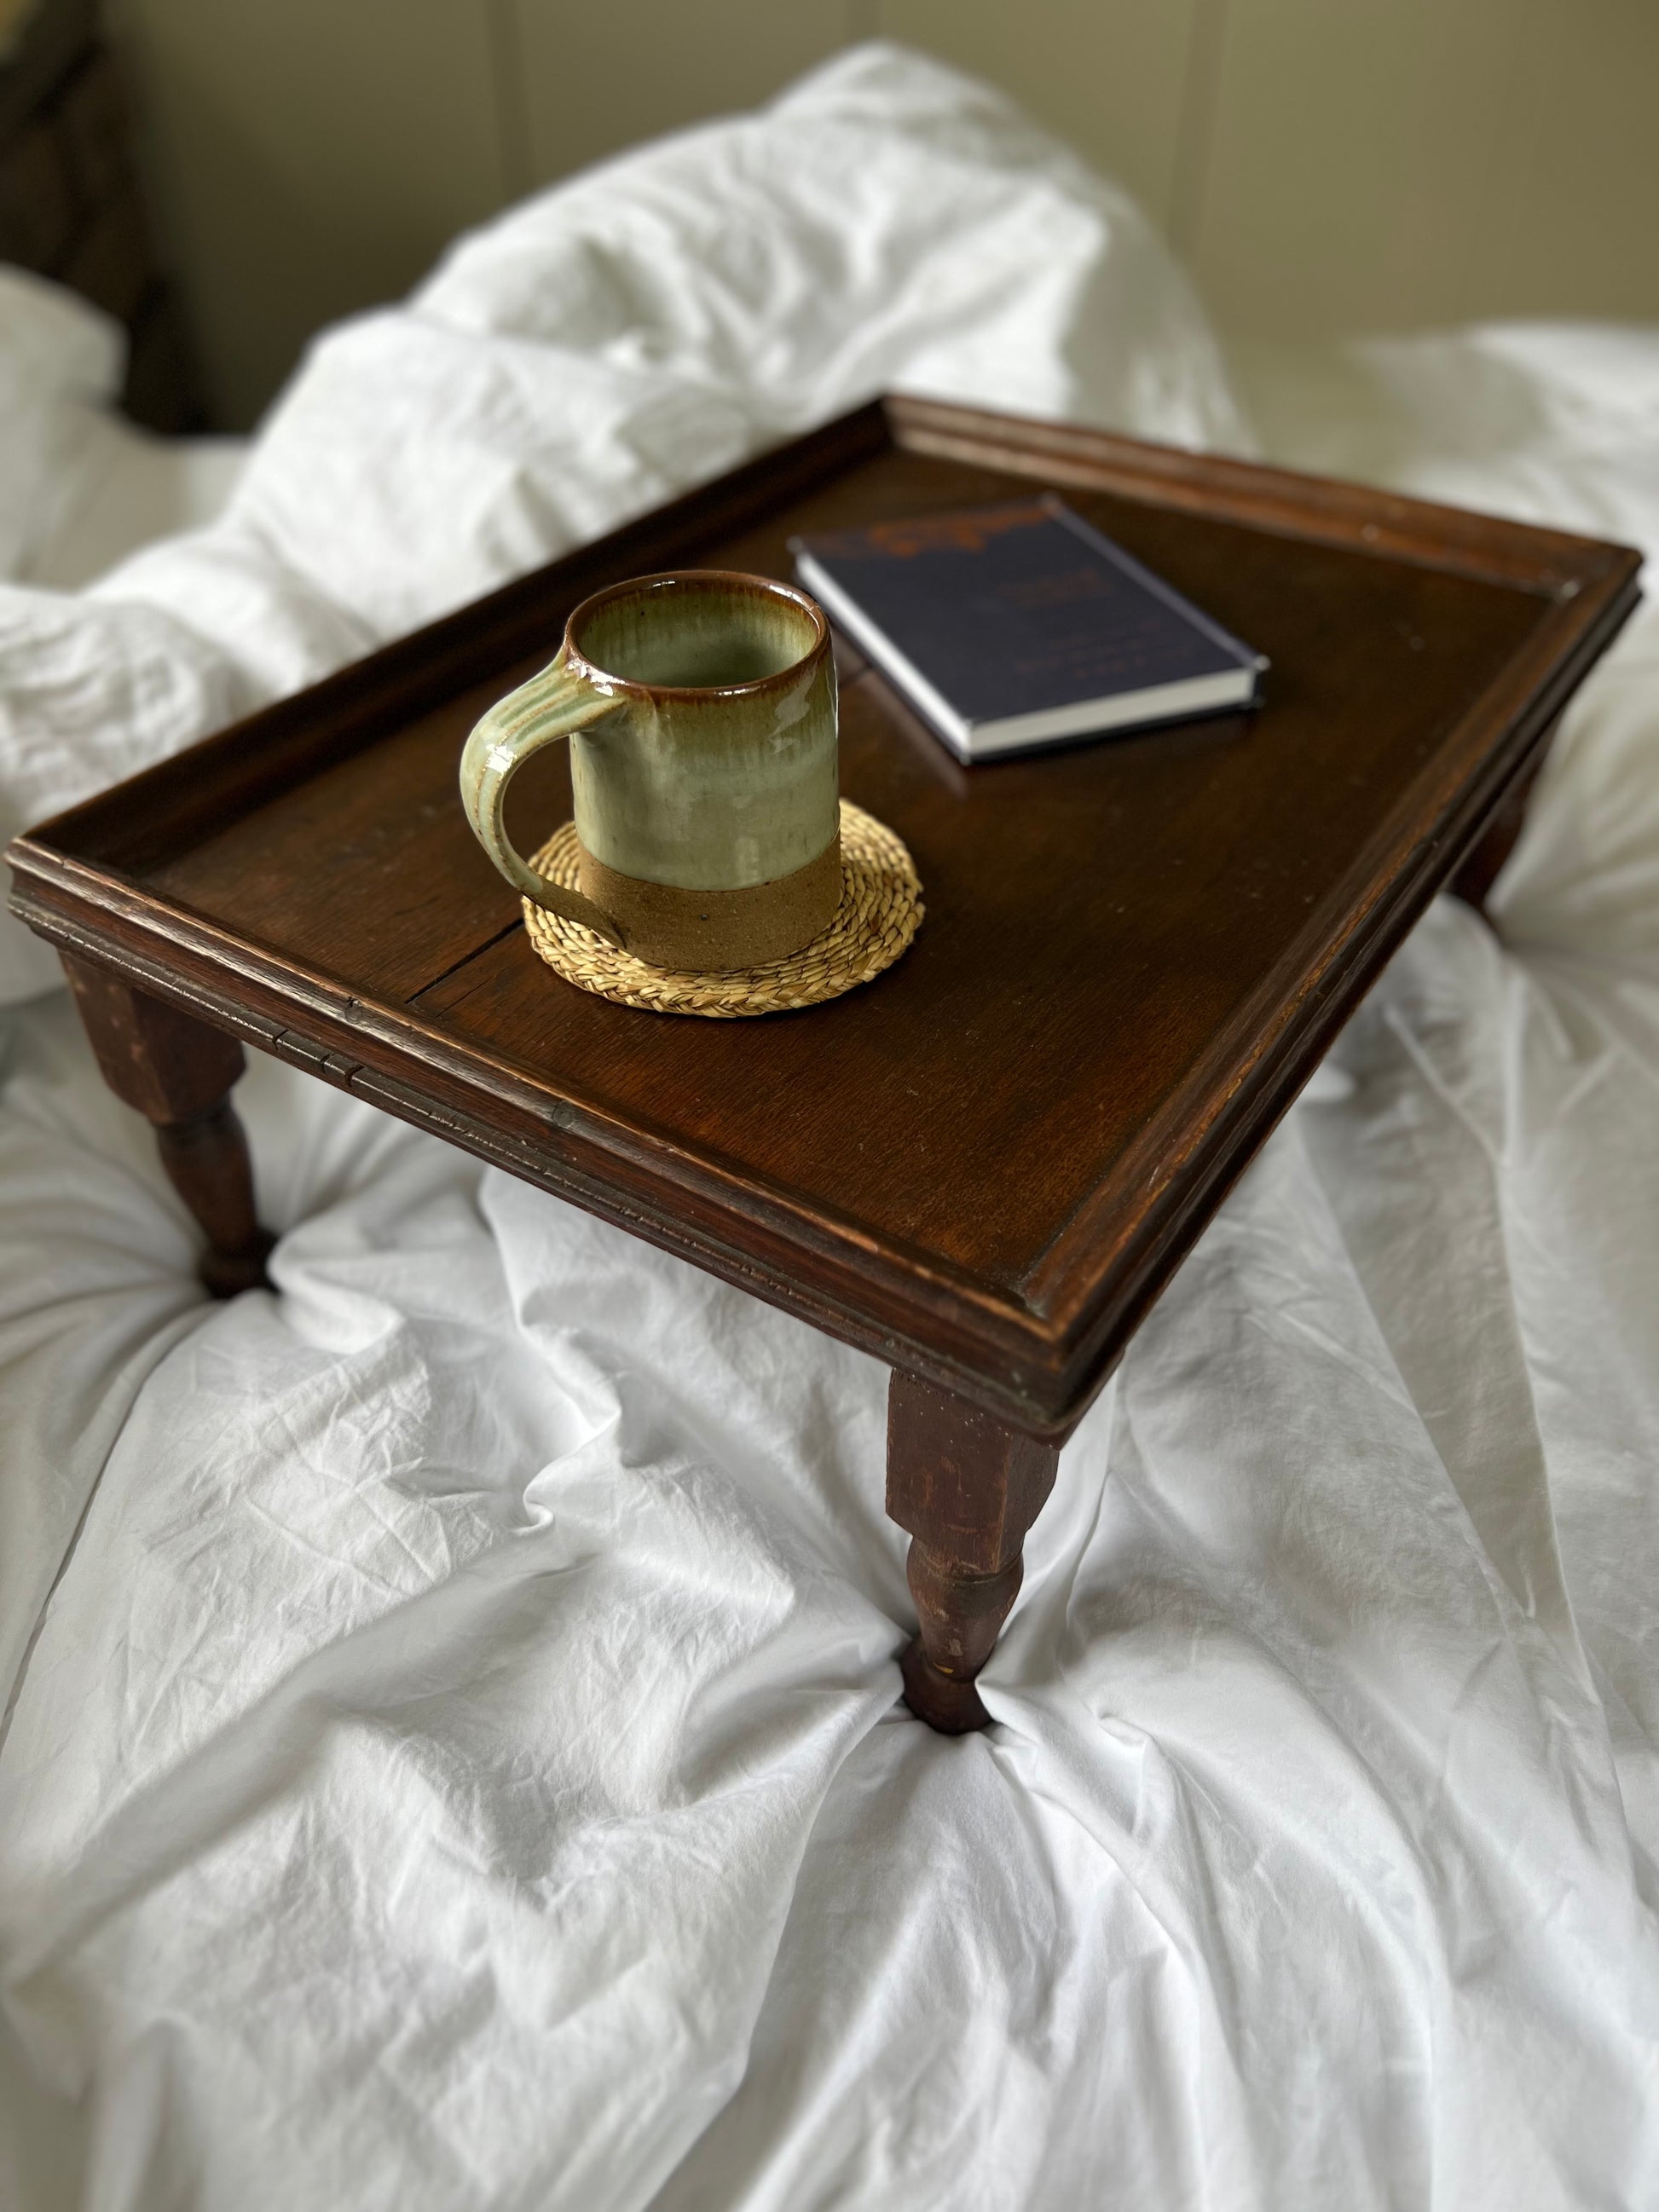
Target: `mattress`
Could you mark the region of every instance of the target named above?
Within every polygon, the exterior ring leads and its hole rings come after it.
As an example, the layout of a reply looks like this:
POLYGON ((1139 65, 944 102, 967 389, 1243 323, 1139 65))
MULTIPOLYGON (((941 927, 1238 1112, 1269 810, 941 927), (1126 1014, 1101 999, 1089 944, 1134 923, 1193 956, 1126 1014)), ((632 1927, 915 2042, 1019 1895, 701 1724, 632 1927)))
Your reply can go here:
MULTIPOLYGON (((1656 1570, 1659 1570, 1659 632, 1640 615, 1575 704, 1487 921, 1450 900, 1432 908, 1175 1280, 1068 1447, 983 1692, 995 1724, 980 1738, 935 1737, 898 1703, 905 1540, 883 1514, 884 1370, 733 1290, 267 1060, 239 1092, 277 1245, 271 1291, 210 1306, 145 1127, 105 1094, 50 971, 10 942, 0 1127, 0 2202, 106 2207, 964 2208, 1639 2205, 1659 2195, 1656 1570)), ((217 520, 134 554, 82 593, 0 591, 15 678, 0 716, 0 800, 42 811, 884 384, 1075 416, 1659 543, 1650 464, 1659 333, 1515 326, 1227 362, 1187 286, 1133 207, 983 88, 882 46, 846 55, 764 112, 670 141, 534 200, 459 245, 410 301, 325 337, 253 444, 217 520)))

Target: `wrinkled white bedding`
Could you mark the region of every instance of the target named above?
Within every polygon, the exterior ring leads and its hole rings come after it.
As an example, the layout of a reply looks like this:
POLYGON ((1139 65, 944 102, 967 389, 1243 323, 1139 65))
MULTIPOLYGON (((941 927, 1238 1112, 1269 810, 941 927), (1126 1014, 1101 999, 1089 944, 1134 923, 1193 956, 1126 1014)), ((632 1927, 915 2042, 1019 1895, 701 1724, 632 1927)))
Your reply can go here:
MULTIPOLYGON (((11 1012, 0 1122, 0 1662, 16 1686, 0 1767, 0 2203, 43 2207, 1639 2207, 1659 2196, 1655 1466, 1659 1451, 1659 641, 1641 619, 1577 706, 1500 898, 1504 938, 1449 901, 1419 929, 1164 1298, 1069 1448, 984 1691, 999 1727, 948 1743, 896 1705, 904 1542, 881 1512, 883 1370, 737 1293, 268 1062, 244 1084, 278 1291, 210 1309, 146 1132, 94 1079, 61 993, 11 1012)), ((1138 217, 971 86, 878 48, 810 80, 768 117, 692 135, 549 196, 460 246, 412 304, 325 339, 283 403, 215 532, 139 556, 83 600, 0 592, 14 670, 0 768, 14 809, 81 789, 881 383, 898 381, 1211 443, 1249 436, 1198 313, 1138 217)), ((1273 409, 1291 374, 1252 366, 1248 389, 1272 447, 1319 436, 1412 486, 1595 527, 1616 489, 1626 535, 1659 544, 1636 423, 1659 402, 1659 337, 1480 331, 1297 370, 1339 399, 1273 409), (1492 360, 1533 409, 1507 444, 1455 396, 1492 360)))

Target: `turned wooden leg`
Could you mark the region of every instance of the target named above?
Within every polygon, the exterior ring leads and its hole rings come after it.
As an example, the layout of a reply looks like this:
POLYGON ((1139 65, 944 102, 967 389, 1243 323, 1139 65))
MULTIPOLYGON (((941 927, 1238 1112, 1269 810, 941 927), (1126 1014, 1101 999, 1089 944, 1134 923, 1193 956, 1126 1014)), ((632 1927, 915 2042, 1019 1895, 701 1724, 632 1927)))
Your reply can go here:
POLYGON ((107 1084, 123 1101, 147 1116, 155 1128, 162 1165, 205 1235, 208 1247, 198 1272, 211 1294, 222 1298, 266 1283, 265 1261, 275 1240, 257 1222, 249 1150, 242 1127, 229 1102, 229 1091, 245 1070, 244 1049, 237 1040, 123 982, 110 972, 65 955, 64 963, 88 1036, 107 1084))
POLYGON ((1052 1487, 1060 1447, 1036 1441, 948 1393, 895 1370, 889 1387, 888 1499, 889 1515, 913 1534, 907 1573, 921 1628, 902 1661, 905 1701, 917 1715, 942 1733, 959 1734, 985 1727, 989 1718, 973 1682, 989 1655, 1021 1583, 1023 1540, 1052 1487))
POLYGON ((1518 841, 1524 823, 1532 791, 1545 763, 1560 720, 1559 715, 1534 750, 1533 756, 1476 842, 1456 868, 1449 886, 1454 893, 1484 915, 1487 896, 1518 841))

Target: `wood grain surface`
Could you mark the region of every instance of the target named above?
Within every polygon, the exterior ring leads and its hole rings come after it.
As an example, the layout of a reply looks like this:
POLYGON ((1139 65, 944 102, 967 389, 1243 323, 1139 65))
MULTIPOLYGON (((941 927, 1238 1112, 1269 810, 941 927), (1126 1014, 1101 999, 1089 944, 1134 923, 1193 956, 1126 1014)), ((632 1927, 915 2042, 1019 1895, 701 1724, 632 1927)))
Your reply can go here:
MULTIPOLYGON (((868 407, 444 621, 18 842, 10 853, 24 917, 70 949, 690 1257, 1033 1435, 1058 1437, 1074 1422, 1149 1304, 1392 950, 1526 774, 1555 715, 1634 604, 1638 556, 1624 549, 1115 437, 908 401, 868 407), (552 655, 568 607, 611 577, 691 563, 787 575, 790 533, 1026 495, 1048 485, 1273 660, 1259 712, 964 769, 854 655, 843 661, 842 790, 902 836, 921 869, 927 919, 911 951, 878 982, 828 1006, 750 1023, 699 1023, 621 1009, 560 984, 526 944, 516 899, 467 833, 455 789, 460 743, 483 707, 552 655)), ((514 839, 533 846, 568 808, 563 761, 544 757, 514 786, 514 839)))

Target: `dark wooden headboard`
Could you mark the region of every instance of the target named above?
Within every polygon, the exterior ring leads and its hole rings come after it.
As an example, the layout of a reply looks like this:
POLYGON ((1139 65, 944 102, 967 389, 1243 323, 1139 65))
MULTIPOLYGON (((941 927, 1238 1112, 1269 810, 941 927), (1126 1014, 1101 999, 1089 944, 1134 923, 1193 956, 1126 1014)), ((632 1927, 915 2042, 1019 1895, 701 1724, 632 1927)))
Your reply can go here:
POLYGON ((48 276, 76 291, 126 325, 131 340, 123 406, 131 419, 161 432, 182 432, 205 426, 199 388, 176 306, 157 258, 132 149, 130 111, 118 71, 104 41, 95 0, 39 0, 11 53, 0 64, 0 258, 48 276))

